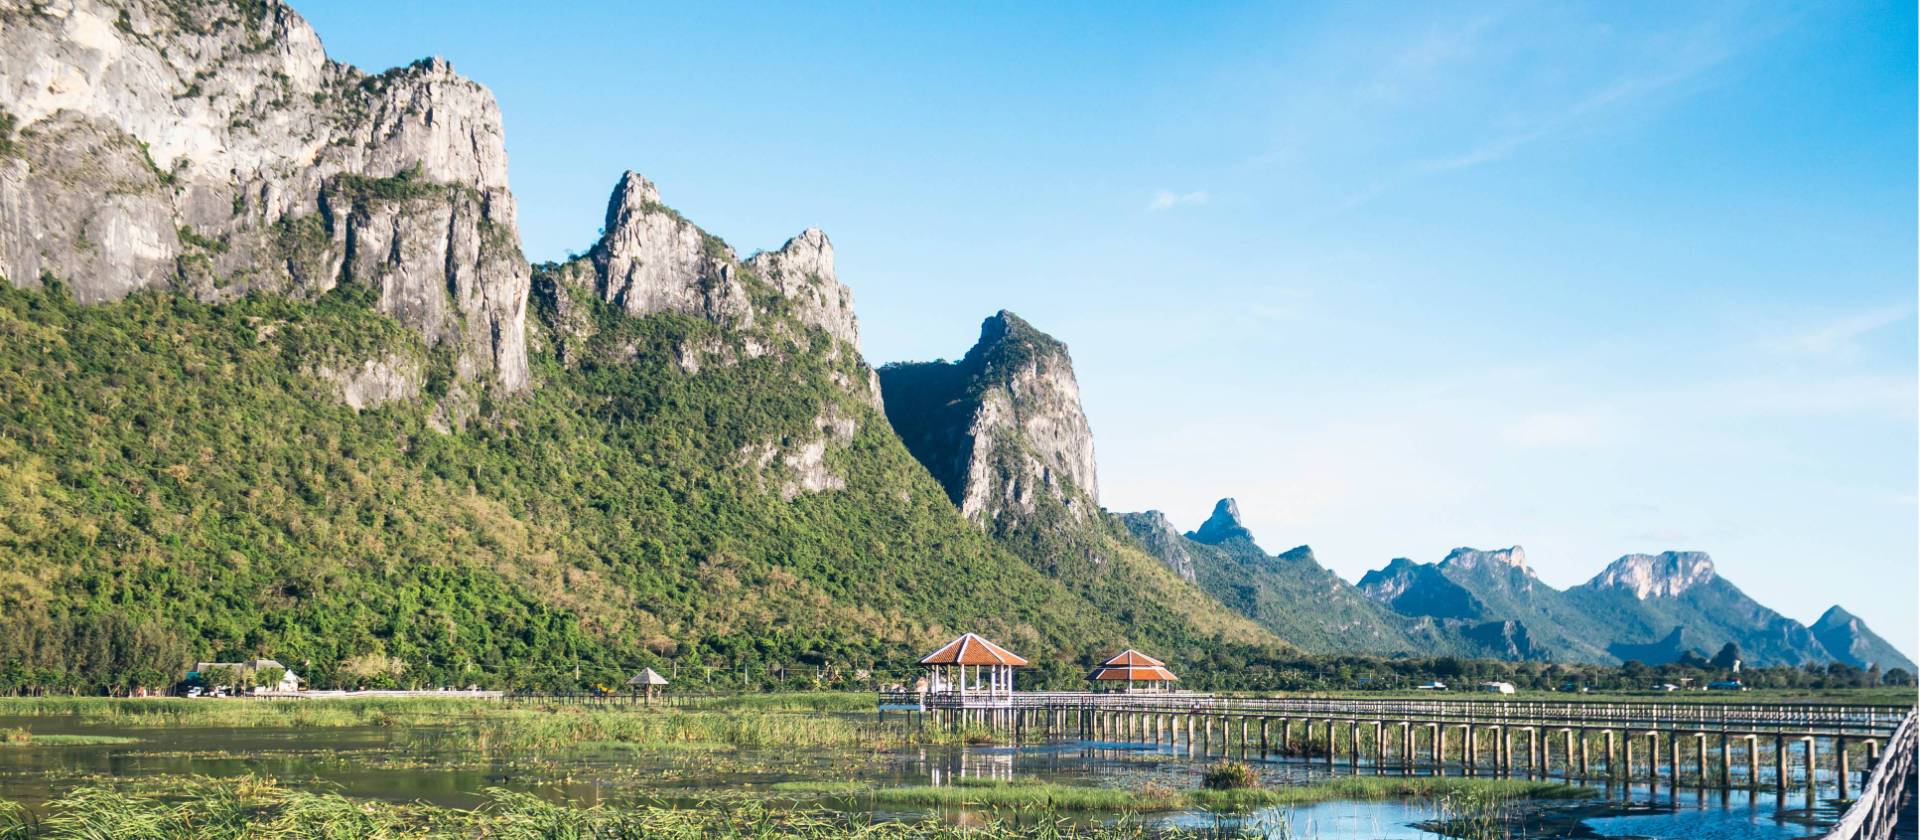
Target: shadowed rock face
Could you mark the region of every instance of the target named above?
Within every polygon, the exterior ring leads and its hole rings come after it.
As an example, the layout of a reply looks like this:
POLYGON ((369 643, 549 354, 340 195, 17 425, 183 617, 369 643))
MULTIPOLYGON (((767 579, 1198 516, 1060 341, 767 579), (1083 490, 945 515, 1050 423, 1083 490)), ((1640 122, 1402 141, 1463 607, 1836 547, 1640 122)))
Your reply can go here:
POLYGON ((1863 669, 1877 664, 1883 672, 1899 667, 1913 673, 1915 666, 1913 662, 1869 628, 1862 620, 1836 605, 1830 608, 1811 626, 1810 631, 1836 659, 1863 669))
POLYGON ((1080 404, 1079 391, 1066 346, 1004 310, 984 322, 978 343, 958 362, 892 364, 879 369, 887 415, 911 451, 943 485, 965 516, 977 522, 1017 527, 1033 515, 1044 498, 1057 503, 1076 521, 1090 521, 1098 509, 1098 492, 1092 435, 1080 404))
POLYGON ((1485 613, 1485 606, 1463 587, 1449 579, 1434 565, 1415 563, 1405 558, 1395 558, 1386 568, 1370 571, 1360 579, 1357 587, 1375 601, 1385 604, 1403 615, 1468 620, 1482 618, 1485 613))
POLYGON ((455 348, 457 375, 517 390, 528 385, 524 325, 529 271, 520 251, 499 112, 491 94, 436 58, 373 76, 328 59, 311 27, 286 5, 77 1, 40 6, 11 3, 0 36, 0 105, 16 122, 16 141, 0 158, 0 274, 16 285, 35 286, 51 276, 82 302, 110 301, 145 288, 179 289, 211 300, 259 289, 311 297, 343 284, 370 287, 381 309, 436 343, 455 348))

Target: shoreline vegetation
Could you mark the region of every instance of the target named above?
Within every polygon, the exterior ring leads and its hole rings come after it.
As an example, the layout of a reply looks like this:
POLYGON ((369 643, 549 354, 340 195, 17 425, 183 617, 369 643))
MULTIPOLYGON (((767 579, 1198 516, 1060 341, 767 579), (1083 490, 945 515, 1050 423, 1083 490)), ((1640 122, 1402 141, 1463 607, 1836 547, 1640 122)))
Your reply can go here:
POLYGON ((1028 837, 1049 840, 1178 840, 1240 835, 1150 827, 1136 816, 1157 811, 1192 810, 1238 815, 1263 807, 1302 805, 1328 801, 1427 798, 1440 804, 1469 801, 1481 810, 1505 812, 1517 800, 1573 800, 1590 798, 1594 793, 1573 786, 1516 780, 1351 778, 1284 788, 1223 791, 1122 790, 1041 783, 971 781, 955 786, 860 790, 838 783, 775 785, 773 792, 858 797, 874 805, 983 809, 991 813, 957 823, 932 815, 892 820, 800 802, 785 806, 769 800, 717 800, 686 808, 654 803, 578 805, 498 788, 485 789, 485 802, 469 809, 353 798, 334 793, 290 788, 270 778, 248 776, 230 779, 159 777, 138 782, 80 787, 35 811, 0 799, 0 840, 74 840, 104 837, 168 840, 242 838, 636 838, 744 840, 1005 840, 1028 837), (1073 815, 1106 814, 1114 819, 1092 822, 1071 819, 1073 815))

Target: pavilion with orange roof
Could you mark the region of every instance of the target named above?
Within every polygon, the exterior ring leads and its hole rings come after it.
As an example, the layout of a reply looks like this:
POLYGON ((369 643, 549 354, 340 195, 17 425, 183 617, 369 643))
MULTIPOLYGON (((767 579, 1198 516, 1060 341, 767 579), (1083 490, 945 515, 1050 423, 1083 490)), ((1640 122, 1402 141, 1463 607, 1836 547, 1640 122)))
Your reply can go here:
POLYGON ((1096 691, 1164 691, 1169 689, 1179 678, 1166 668, 1164 662, 1144 654, 1134 649, 1127 649, 1102 663, 1087 677, 1096 691))
POLYGON ((926 686, 927 693, 956 695, 963 699, 978 697, 985 699, 1012 698, 1014 684, 1012 669, 1027 666, 1027 660, 970 631, 958 637, 919 661, 930 670, 926 686))

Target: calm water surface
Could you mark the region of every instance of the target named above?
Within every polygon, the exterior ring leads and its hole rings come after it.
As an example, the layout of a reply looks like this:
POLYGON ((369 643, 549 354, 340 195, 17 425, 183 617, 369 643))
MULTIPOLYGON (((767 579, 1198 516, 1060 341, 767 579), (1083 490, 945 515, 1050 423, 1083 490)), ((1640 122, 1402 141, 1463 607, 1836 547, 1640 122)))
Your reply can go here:
MULTIPOLYGON (((860 781, 874 786, 948 784, 962 778, 1039 780, 1129 788, 1150 783, 1190 790, 1211 759, 1189 757, 1165 747, 1079 741, 1012 747, 920 747, 878 752, 820 750, 646 751, 595 748, 530 754, 481 751, 434 728, 203 728, 89 727, 77 719, 0 717, 0 729, 19 726, 38 734, 118 735, 140 739, 125 745, 36 745, 0 747, 0 797, 36 806, 77 786, 110 779, 163 775, 266 776, 294 786, 333 790, 351 796, 469 808, 485 799, 485 789, 496 786, 584 804, 650 802, 689 804, 718 796, 769 795, 768 787, 783 781, 860 781)), ((1641 786, 1601 788, 1606 798, 1591 803, 1542 805, 1549 819, 1522 832, 1531 837, 1639 837, 1696 840, 1786 840, 1814 835, 1838 815, 1835 804, 1793 790, 1780 802, 1771 791, 1703 791, 1641 786)), ((1195 828, 1240 828, 1279 837, 1348 840, 1437 838, 1418 825, 1441 816, 1431 801, 1335 802, 1272 809, 1230 818, 1197 812, 1150 815, 1149 824, 1195 828)), ((1348 767, 1294 759, 1254 761, 1267 785, 1297 784, 1354 772, 1348 767)), ((856 797, 829 803, 857 812, 874 810, 856 797)), ((874 811, 882 816, 917 817, 925 812, 874 811)), ((960 821, 980 815, 955 812, 942 815, 960 821)))

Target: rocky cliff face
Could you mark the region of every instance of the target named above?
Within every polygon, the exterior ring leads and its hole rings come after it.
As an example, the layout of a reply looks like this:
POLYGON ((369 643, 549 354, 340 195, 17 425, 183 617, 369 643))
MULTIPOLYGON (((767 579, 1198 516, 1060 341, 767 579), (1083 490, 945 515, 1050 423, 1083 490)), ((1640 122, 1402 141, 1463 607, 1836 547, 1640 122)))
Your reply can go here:
POLYGON ((1056 505, 1077 522, 1093 521, 1099 504, 1092 434, 1080 405, 1079 392, 1066 346, 1005 310, 985 321, 977 344, 958 362, 893 364, 878 371, 888 417, 911 451, 939 479, 965 516, 977 522, 1013 528, 1031 519, 1043 505, 1056 505))
POLYGON ((1669 551, 1658 555, 1634 554, 1622 556, 1586 584, 1594 589, 1615 589, 1629 591, 1638 599, 1675 597, 1714 578, 1715 570, 1710 558, 1706 553, 1669 551))
POLYGON ((83 302, 115 300, 140 289, 174 289, 213 299, 257 290, 311 297, 343 285, 364 287, 380 309, 418 331, 430 344, 450 347, 461 381, 487 380, 509 391, 529 384, 523 335, 529 269, 521 256, 499 112, 491 94, 437 58, 372 76, 328 59, 311 27, 283 3, 193 3, 0 0, 0 103, 8 129, 0 141, 0 275, 22 287, 56 280, 83 302))
POLYGON ((1528 565, 1524 549, 1518 545, 1504 549, 1486 551, 1463 547, 1454 549, 1440 564, 1446 568, 1465 571, 1477 570, 1520 571, 1532 578, 1533 572, 1528 565))
POLYGON ((1116 514, 1119 523, 1152 555, 1158 558, 1183 579, 1192 582, 1197 581, 1193 554, 1186 546, 1187 540, 1161 511, 1151 510, 1143 513, 1116 514))

